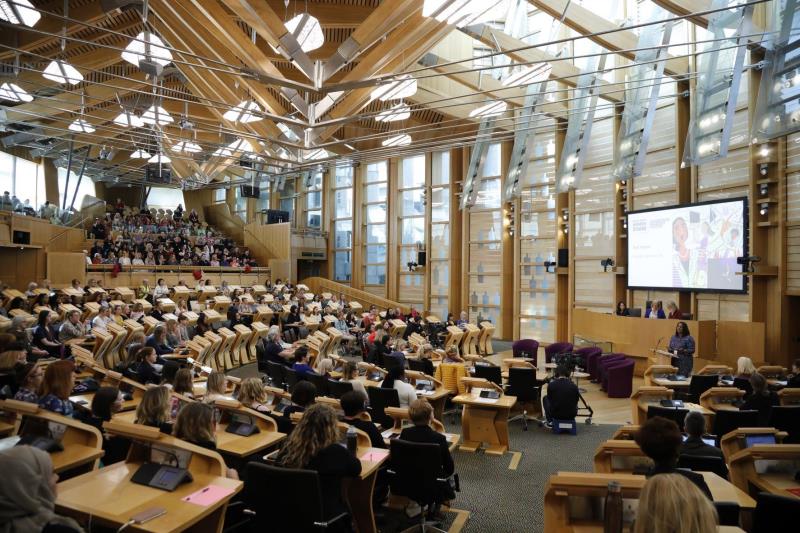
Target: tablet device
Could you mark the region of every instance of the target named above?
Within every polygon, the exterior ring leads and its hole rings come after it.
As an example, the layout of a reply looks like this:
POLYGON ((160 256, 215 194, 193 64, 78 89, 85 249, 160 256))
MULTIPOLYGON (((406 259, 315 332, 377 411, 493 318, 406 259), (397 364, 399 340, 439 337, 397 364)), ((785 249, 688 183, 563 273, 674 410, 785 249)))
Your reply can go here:
POLYGON ((482 398, 494 399, 498 399, 500 398, 500 394, 498 391, 492 390, 482 390, 479 395, 482 398))
POLYGON ((775 434, 753 434, 751 435, 745 435, 745 444, 748 448, 754 445, 761 444, 776 444, 775 434))

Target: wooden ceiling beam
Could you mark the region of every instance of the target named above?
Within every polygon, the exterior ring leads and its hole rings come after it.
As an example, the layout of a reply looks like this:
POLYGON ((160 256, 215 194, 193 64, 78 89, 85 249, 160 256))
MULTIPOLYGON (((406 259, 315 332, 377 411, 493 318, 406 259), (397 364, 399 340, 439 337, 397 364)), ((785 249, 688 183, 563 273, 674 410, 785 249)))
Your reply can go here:
MULTIPOLYGON (((639 38, 633 31, 624 29, 587 8, 569 0, 528 0, 529 3, 558 20, 562 18, 562 14, 566 11, 563 21, 566 25, 577 32, 587 36, 591 40, 611 51, 620 53, 623 57, 633 60, 636 54, 639 38), (598 32, 611 32, 600 35, 590 35, 598 32)), ((687 57, 679 57, 667 56, 664 68, 664 73, 670 76, 677 77, 685 76, 689 71, 689 62, 687 57)))
POLYGON ((344 5, 334 2, 312 2, 305 4, 291 4, 287 14, 283 0, 265 0, 274 12, 287 20, 302 12, 306 12, 318 19, 322 28, 356 28, 375 10, 371 7, 356 5, 344 5))
MULTIPOLYGON (((574 66, 569 60, 559 59, 552 55, 536 48, 531 48, 530 44, 512 37, 487 25, 480 24, 462 29, 466 34, 494 49, 497 47, 515 61, 526 63, 548 63, 552 64, 551 78, 571 87, 575 87, 581 74, 580 69, 574 66)), ((610 86, 605 80, 599 80, 600 96, 612 102, 619 103, 625 99, 621 89, 610 86)))

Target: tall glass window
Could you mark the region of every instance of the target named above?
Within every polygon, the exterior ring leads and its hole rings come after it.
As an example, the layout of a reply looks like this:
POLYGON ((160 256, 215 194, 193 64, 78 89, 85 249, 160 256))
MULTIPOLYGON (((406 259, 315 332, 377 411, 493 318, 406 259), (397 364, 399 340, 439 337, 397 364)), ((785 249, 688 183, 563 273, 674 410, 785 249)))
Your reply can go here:
MULTIPOLYGON (((72 200, 74 194, 75 198, 74 209, 80 209, 86 196, 94 197, 96 193, 95 190, 95 185, 92 179, 85 175, 80 181, 80 185, 77 190, 77 196, 75 193, 75 189, 78 183, 78 174, 72 171, 70 171, 69 190, 67 193, 67 206, 68 208, 72 200)), ((58 168, 58 178, 59 198, 63 206, 64 191, 66 184, 66 176, 67 172, 65 168, 58 168)))
POLYGON ((353 167, 349 165, 332 168, 333 178, 332 194, 333 198, 333 228, 334 280, 342 282, 350 282, 352 278, 353 215, 353 167))
POLYGON ((306 227, 314 229, 321 229, 322 225, 322 194, 323 174, 321 170, 313 171, 306 179, 305 186, 305 199, 306 221, 306 227))
MULTIPOLYGON (((16 197, 24 203, 27 199, 34 210, 46 201, 46 194, 44 176, 44 170, 41 165, 33 162, 4 152, 0 152, 0 194, 5 191, 16 197)), ((80 204, 76 199, 76 203, 79 208, 80 204)), ((87 178, 88 182, 92 180, 87 178)))
MULTIPOLYGON (((286 177, 283 183, 283 188, 278 191, 280 202, 280 210, 285 211, 289 213, 289 219, 293 224, 295 219, 294 219, 296 196, 296 177, 286 177)), ((278 183, 280 184, 280 178, 278 183)))
POLYGON ((364 192, 363 215, 364 245, 364 281, 365 289, 380 295, 385 295, 388 217, 388 165, 386 160, 367 165, 363 187, 364 192))
POLYGON ((406 267, 410 263, 417 263, 419 251, 425 248, 426 235, 425 213, 426 175, 426 155, 418 155, 402 158, 399 163, 399 181, 400 187, 397 193, 400 235, 398 248, 400 269, 399 278, 398 301, 414 306, 418 309, 423 308, 424 298, 424 276, 422 271, 411 271, 406 267))
POLYGON ((432 314, 444 319, 450 311, 449 304, 450 271, 449 267, 450 249, 450 155, 448 151, 432 153, 431 183, 429 199, 431 210, 431 234, 427 260, 430 279, 430 300, 429 307, 432 314))

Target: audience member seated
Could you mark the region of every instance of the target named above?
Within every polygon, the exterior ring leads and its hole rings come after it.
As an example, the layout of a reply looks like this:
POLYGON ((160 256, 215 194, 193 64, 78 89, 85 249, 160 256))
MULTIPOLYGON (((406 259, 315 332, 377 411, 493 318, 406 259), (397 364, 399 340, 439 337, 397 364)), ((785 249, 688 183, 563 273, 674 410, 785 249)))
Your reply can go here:
POLYGON ((5 347, 1 353, 0 351, 0 372, 11 372, 19 364, 23 364, 27 362, 27 354, 25 350, 25 347, 22 343, 14 342, 5 347))
MULTIPOLYGON (((438 476, 443 479, 452 476, 455 470, 454 462, 449 449, 449 445, 445 436, 430 427, 433 420, 433 409, 430 403, 424 398, 413 400, 409 408, 409 413, 413 426, 403 429, 400 435, 401 440, 418 443, 438 444, 441 450, 442 460, 442 469, 438 476)), ((441 503, 455 498, 454 489, 447 483, 441 483, 439 487, 439 496, 436 503, 435 509, 432 510, 431 515, 437 515, 441 503)))
POLYGON ((136 355, 136 380, 143 384, 160 384, 162 381, 161 369, 157 363, 157 355, 155 349, 146 345, 138 351, 136 355))
POLYGON ((679 320, 683 319, 683 313, 679 309, 674 301, 670 301, 667 303, 666 310, 668 311, 667 318, 679 320))
POLYGON ((47 452, 34 447, 25 445, 12 447, 0 452, 0 469, 3 473, 3 481, 0 485, 0 529, 5 532, 56 533, 82 533, 83 529, 71 518, 60 516, 55 513, 55 505, 57 490, 58 475, 54 473, 51 457, 47 452))
POLYGON ((346 478, 357 478, 361 472, 361 463, 356 456, 340 445, 341 437, 337 422, 336 414, 332 407, 319 403, 308 408, 294 430, 287 439, 278 457, 278 463, 285 468, 315 470, 320 478, 323 506, 323 516, 332 517, 349 511, 342 497, 342 481, 346 478))
POLYGON ((342 373, 341 381, 349 383, 352 385, 354 391, 363 396, 365 402, 368 402, 368 397, 365 386, 358 378, 358 367, 356 363, 352 361, 348 361, 344 366, 342 373))
POLYGON ((284 409, 282 417, 286 420, 290 420, 291 414, 296 412, 303 413, 311 405, 315 403, 317 393, 316 386, 311 382, 303 380, 296 383, 291 392, 291 404, 284 409))
POLYGON ((630 311, 627 306, 625 302, 621 301, 617 303, 616 310, 616 315, 621 316, 630 316, 630 311))
POLYGON ((52 321, 53 312, 46 310, 42 310, 39 313, 36 327, 33 334, 33 344, 38 348, 47 352, 50 357, 61 358, 63 351, 63 345, 58 341, 57 336, 53 331, 50 325, 52 321))
POLYGON ((202 402, 212 404, 218 399, 227 400, 232 400, 233 398, 227 392, 227 378, 223 372, 216 371, 212 371, 209 375, 206 382, 206 391, 202 402))
POLYGON ((48 365, 43 378, 39 402, 39 406, 44 409, 66 416, 73 417, 73 405, 69 398, 71 392, 75 384, 74 363, 68 360, 59 360, 48 365))
POLYGON ((147 426, 159 428, 162 433, 171 434, 173 429, 173 425, 171 421, 171 406, 169 389, 163 385, 149 388, 145 391, 139 404, 136 411, 135 423, 147 426))
POLYGON ((114 387, 100 387, 94 394, 91 405, 91 411, 80 416, 82 422, 96 427, 103 435, 103 449, 105 453, 102 458, 103 465, 109 465, 121 461, 126 458, 130 443, 127 439, 121 437, 105 435, 103 428, 103 423, 111 420, 113 416, 121 410, 123 401, 122 396, 118 388, 114 387))
POLYGON ((734 378, 749 378, 753 374, 757 372, 757 370, 751 359, 748 357, 742 356, 737 359, 737 369, 734 378))
POLYGON ((758 410, 759 426, 766 426, 769 420, 772 409, 772 407, 780 404, 779 398, 775 392, 768 390, 768 384, 766 379, 758 372, 754 372, 750 377, 750 383, 753 391, 740 406, 740 410, 758 410))
POLYGON ((79 310, 73 310, 68 312, 65 321, 63 321, 58 331, 58 340, 63 343, 76 338, 81 338, 85 336, 85 326, 80 322, 81 315, 79 310))
POLYGON ((14 396, 15 400, 38 404, 39 400, 38 392, 42 384, 45 372, 44 367, 33 363, 20 363, 15 368, 15 380, 18 387, 14 396))
POLYGON ((702 438, 706 431, 706 421, 704 415, 697 411, 689 411, 684 420, 684 429, 687 434, 687 439, 682 443, 679 454, 682 455, 718 457, 724 459, 721 449, 703 442, 702 438))
POLYGON ((381 384, 381 388, 393 389, 397 390, 401 407, 407 408, 416 398, 416 393, 414 387, 404 381, 405 377, 405 372, 403 367, 395 366, 388 370, 386 377, 381 384))
POLYGON ((547 421, 548 428, 552 426, 553 420, 574 420, 577 415, 580 392, 577 386, 570 378, 570 372, 569 368, 563 365, 559 365, 555 371, 555 377, 547 384, 547 395, 542 399, 543 408, 547 421))
POLYGON ((291 360, 294 356, 294 350, 290 348, 285 348, 281 342, 281 334, 277 331, 270 331, 267 335, 267 341, 263 349, 263 360, 281 364, 288 366, 291 366, 291 360))
POLYGON ((654 461, 654 467, 647 472, 648 477, 656 475, 673 473, 683 475, 691 481, 711 499, 711 493, 702 475, 688 470, 676 468, 677 462, 682 441, 680 430, 674 421, 657 416, 647 420, 640 428, 635 435, 635 441, 639 446, 644 454, 654 461))
POLYGON ((443 359, 443 363, 464 363, 464 359, 459 355, 457 346, 449 346, 445 351, 445 355, 443 359))
POLYGON ((701 490, 684 476, 675 474, 664 474, 650 477, 640 492, 633 533, 716 533, 718 529, 717 512, 712 502, 704 496, 701 490))
POLYGON ((663 319, 667 318, 662 307, 662 303, 660 300, 652 301, 650 308, 646 309, 645 318, 663 319))
POLYGON ((800 388, 800 359, 795 359, 792 365, 791 373, 788 377, 787 382, 787 388, 800 388))
POLYGON ((366 403, 364 397, 359 393, 354 390, 346 393, 340 399, 341 406, 344 413, 342 421, 364 432, 369 436, 372 447, 381 448, 386 448, 385 443, 380 431, 374 423, 366 420, 362 420, 359 416, 366 411, 366 403))
POLYGON ((169 346, 167 343, 167 330, 163 325, 159 324, 153 328, 153 332, 146 339, 145 345, 154 349, 155 353, 159 356, 172 354, 174 351, 173 347, 169 346))
POLYGON ((243 380, 239 388, 238 401, 245 407, 267 414, 271 413, 270 405, 267 403, 268 397, 262 381, 259 378, 251 377, 243 380))
POLYGON ((300 346, 294 353, 294 363, 291 368, 298 374, 298 377, 304 377, 308 374, 314 374, 314 371, 308 364, 309 357, 308 350, 305 346, 300 346))
MULTIPOLYGON (((175 422, 173 433, 175 437, 210 450, 217 451, 215 429, 216 431, 216 424, 213 406, 201 403, 195 402, 186 405, 179 413, 175 422)), ((226 477, 233 479, 239 479, 238 473, 233 468, 227 468, 226 477)))

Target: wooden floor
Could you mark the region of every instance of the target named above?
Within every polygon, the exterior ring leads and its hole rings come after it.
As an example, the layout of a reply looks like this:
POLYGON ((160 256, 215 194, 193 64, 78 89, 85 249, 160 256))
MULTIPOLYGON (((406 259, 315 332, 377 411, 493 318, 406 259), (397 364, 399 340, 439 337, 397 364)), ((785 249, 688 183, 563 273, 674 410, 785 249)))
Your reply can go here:
MULTIPOLYGON (((586 392, 582 394, 587 403, 594 411, 592 421, 597 424, 612 424, 619 425, 631 423, 632 413, 630 399, 626 398, 618 399, 608 398, 606 394, 600 390, 600 385, 591 383, 587 380, 581 379, 579 384, 581 388, 585 388, 586 392)), ((503 359, 512 357, 511 350, 496 353, 487 359, 499 365, 503 359)), ((643 378, 634 376, 632 391, 637 390, 643 383, 643 378)), ((537 359, 539 365, 544 365, 544 349, 540 347, 537 359)))

